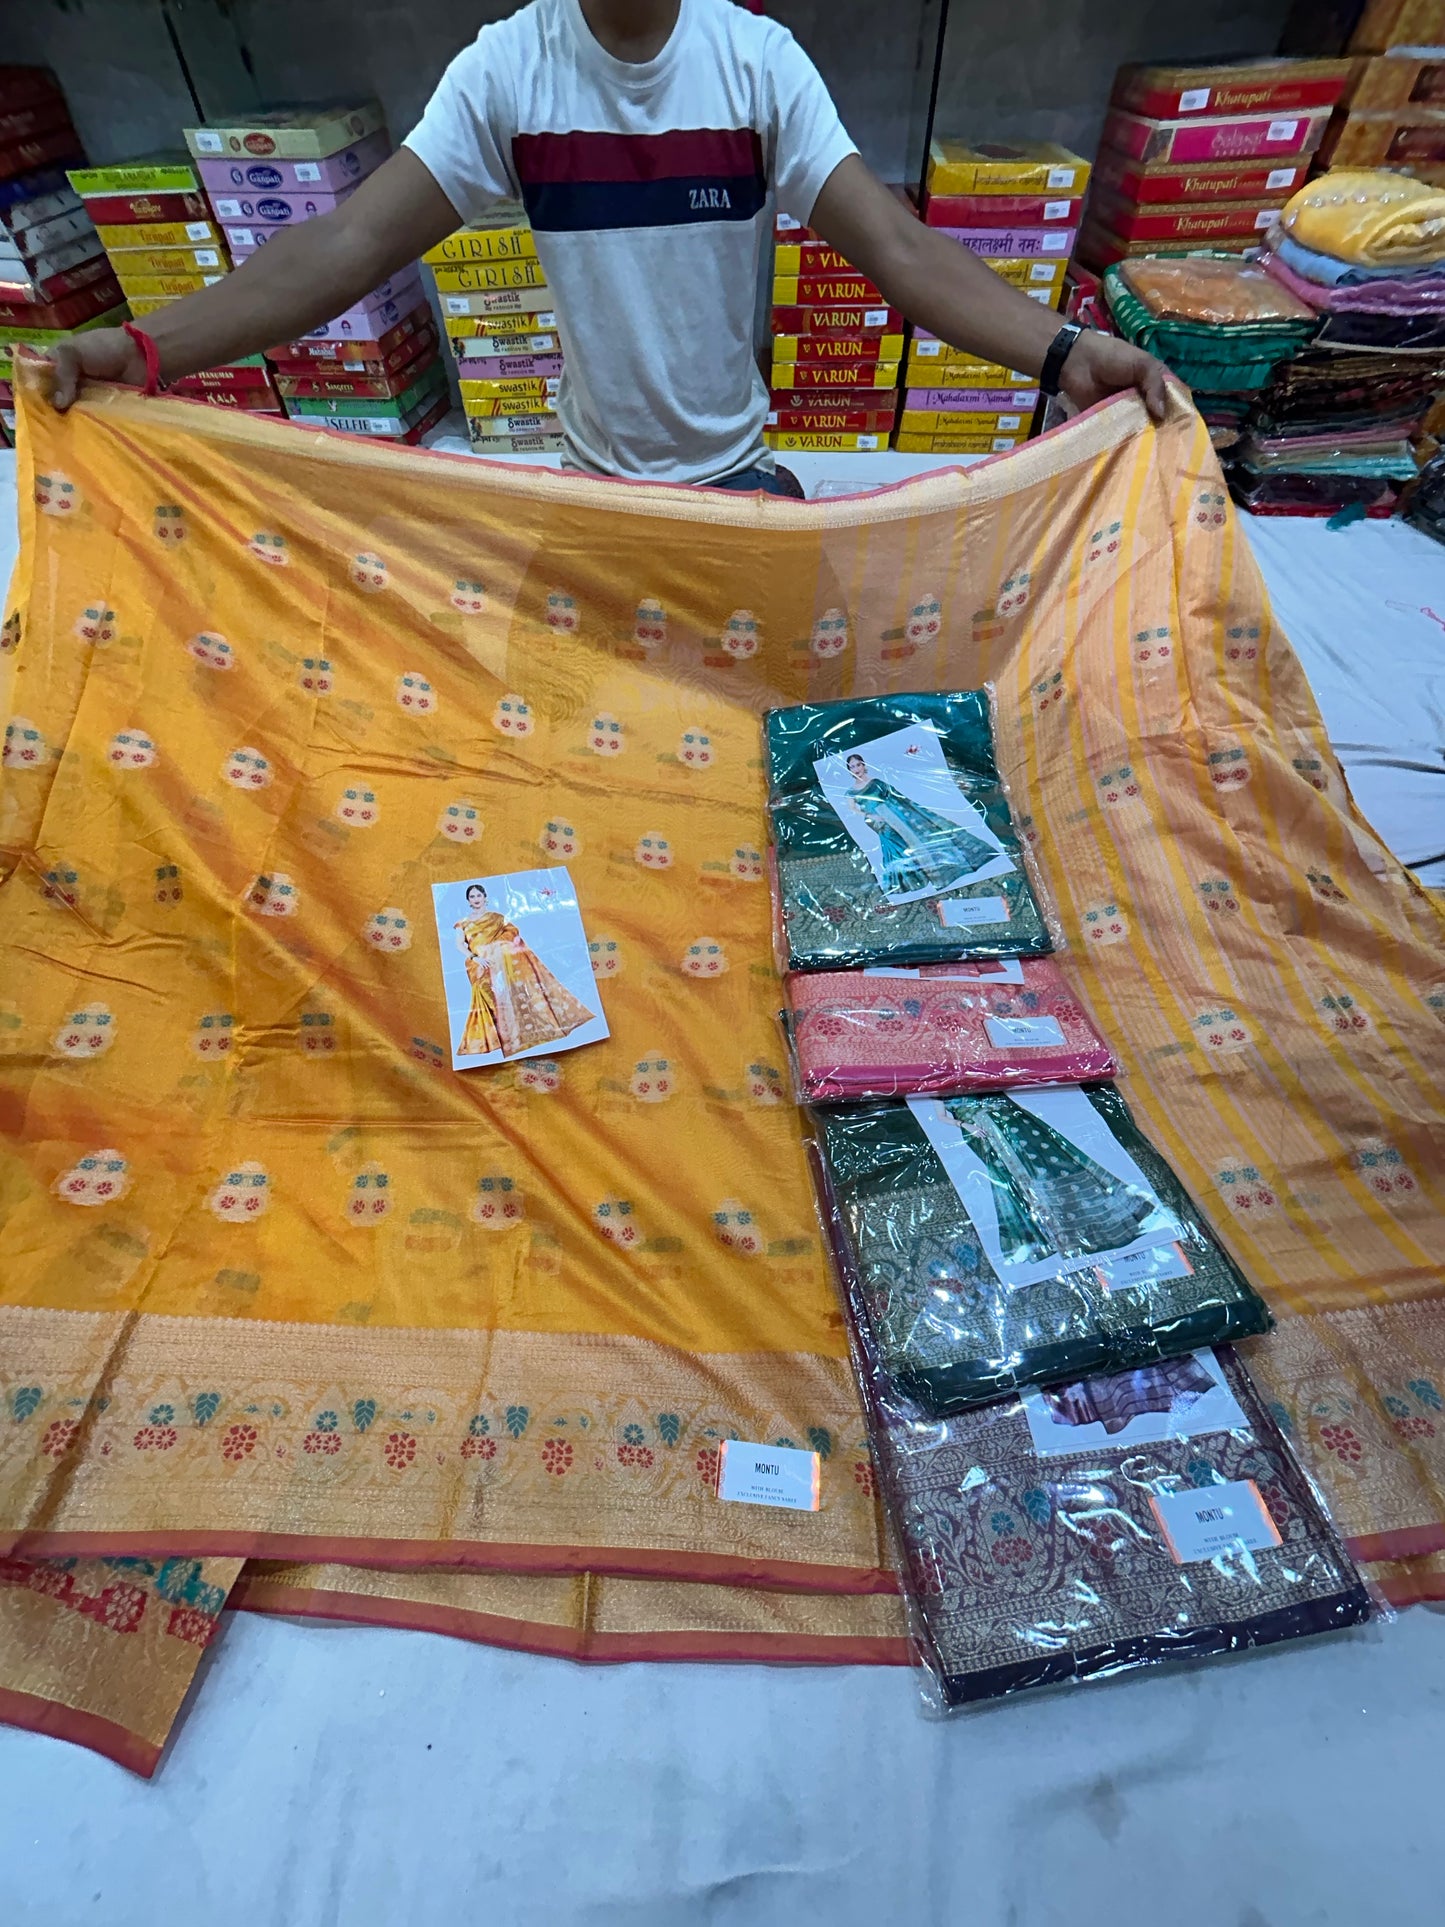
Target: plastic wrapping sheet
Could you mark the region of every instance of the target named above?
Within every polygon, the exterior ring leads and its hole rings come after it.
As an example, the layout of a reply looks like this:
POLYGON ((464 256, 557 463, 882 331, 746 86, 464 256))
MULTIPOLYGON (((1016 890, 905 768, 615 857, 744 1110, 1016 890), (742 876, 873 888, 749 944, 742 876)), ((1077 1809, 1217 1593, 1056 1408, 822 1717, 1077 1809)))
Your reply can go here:
POLYGON ((1435 454, 1422 470, 1406 511, 1406 518, 1415 526, 1438 541, 1445 542, 1445 454, 1435 454))
POLYGON ((1329 515, 1357 504, 1369 513, 1390 514, 1397 499, 1397 485, 1386 476, 1352 473, 1314 473, 1302 468, 1273 468, 1265 473, 1242 462, 1227 463, 1227 476, 1235 501, 1252 512, 1329 515))
POLYGON ((1345 437, 1333 441, 1326 437, 1310 438, 1245 438, 1234 451, 1238 462, 1261 473, 1283 470, 1326 475, 1346 473, 1364 477, 1381 477, 1398 482, 1411 479, 1417 471, 1410 444, 1401 437, 1382 443, 1372 438, 1345 437))
POLYGON ((1198 256, 1181 258, 1149 257, 1126 260, 1118 269, 1123 280, 1153 317, 1218 325, 1257 325, 1281 322, 1310 323, 1315 311, 1257 265, 1238 257, 1230 259, 1198 256))
POLYGON ((790 979, 788 1026, 800 1096, 808 1102, 841 1102, 1107 1078, 1117 1074, 1118 1064, 1051 958, 971 960, 919 968, 817 973, 790 979))
POLYGON ((876 965, 922 965, 959 959, 1040 954, 1061 946, 1062 934, 1013 825, 1007 792, 994 758, 990 692, 983 690, 873 698, 772 710, 765 720, 779 967, 790 972, 876 965))
POLYGON ((1117 1089, 1069 1086, 815 1112, 816 1135, 836 1206, 836 1228, 859 1280, 858 1306, 881 1365, 904 1393, 934 1415, 946 1415, 1036 1383, 1132 1367, 1198 1347, 1265 1331, 1273 1322, 1263 1302, 1219 1245, 1167 1165, 1138 1132, 1117 1089))

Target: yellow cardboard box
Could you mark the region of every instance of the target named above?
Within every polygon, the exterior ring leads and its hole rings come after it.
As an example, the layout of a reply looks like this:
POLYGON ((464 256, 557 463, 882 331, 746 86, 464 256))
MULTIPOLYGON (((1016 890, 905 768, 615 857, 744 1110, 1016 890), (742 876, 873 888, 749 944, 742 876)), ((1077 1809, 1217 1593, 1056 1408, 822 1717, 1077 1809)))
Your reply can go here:
POLYGON ((421 258, 426 265, 436 267, 467 263, 536 258, 535 238, 527 225, 487 230, 467 229, 459 231, 426 252, 421 258))
POLYGON ((546 285, 545 273, 535 257, 508 261, 478 261, 437 266, 432 270, 438 290, 445 294, 477 294, 536 288, 546 285))
POLYGON ((848 432, 808 434, 769 430, 764 433, 765 445, 774 450, 784 452, 872 452, 888 448, 887 432, 872 433, 848 432))
POLYGON ((165 275, 131 275, 117 271, 117 279, 127 297, 164 295, 181 296, 217 282, 225 277, 220 272, 165 275))
POLYGON ((1008 452, 1025 439, 1024 434, 1003 434, 998 436, 939 433, 918 433, 899 431, 894 445, 900 452, 985 455, 1008 452))
POLYGON ((97 226, 96 232, 104 248, 113 256, 116 252, 145 248, 218 245, 221 238, 218 229, 207 219, 187 222, 145 223, 97 226))

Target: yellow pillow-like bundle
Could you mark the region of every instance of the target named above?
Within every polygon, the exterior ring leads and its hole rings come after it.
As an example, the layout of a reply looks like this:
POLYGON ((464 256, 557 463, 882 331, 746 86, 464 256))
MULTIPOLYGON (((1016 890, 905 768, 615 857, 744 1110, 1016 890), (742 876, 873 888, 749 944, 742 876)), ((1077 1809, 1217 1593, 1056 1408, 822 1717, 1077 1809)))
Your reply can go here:
POLYGON ((1391 170, 1344 169, 1325 173, 1299 189, 1281 215, 1281 229, 1302 246, 1358 267, 1425 267, 1445 259, 1445 191, 1391 170))

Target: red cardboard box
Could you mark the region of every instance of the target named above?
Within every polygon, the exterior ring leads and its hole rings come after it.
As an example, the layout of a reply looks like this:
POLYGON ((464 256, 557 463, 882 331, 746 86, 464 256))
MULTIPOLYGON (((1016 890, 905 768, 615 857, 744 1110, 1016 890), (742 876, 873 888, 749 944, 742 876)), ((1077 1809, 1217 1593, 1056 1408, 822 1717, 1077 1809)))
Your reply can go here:
POLYGON ((70 329, 118 305, 123 298, 114 277, 110 275, 59 301, 47 304, 0 303, 0 322, 23 327, 70 329))
POLYGON ((1216 117, 1283 113, 1288 110, 1332 107, 1342 95, 1355 63, 1349 60, 1266 58, 1199 66, 1126 65, 1117 72, 1110 104, 1130 112, 1165 120, 1194 113, 1216 117))
POLYGON ((1175 204, 1262 200, 1281 194, 1286 199, 1304 184, 1309 172, 1309 162, 1293 160, 1278 162, 1262 159, 1195 165, 1164 163, 1145 164, 1108 147, 1100 149, 1094 168, 1094 185, 1131 202, 1175 204))
POLYGON ((834 306, 790 306, 773 308, 771 320, 773 334, 789 336, 815 335, 880 336, 901 331, 904 324, 901 312, 893 308, 854 304, 834 306))
MULTIPOLYGON (((778 406, 776 396, 767 418, 767 427, 779 432, 808 434, 821 433, 884 433, 891 429, 896 417, 896 398, 890 394, 891 405, 887 409, 824 408, 817 406, 815 397, 809 406, 778 406)), ((790 401, 809 401, 808 397, 789 396, 782 399, 790 401)))
POLYGON ((939 195, 930 197, 925 215, 926 225, 938 227, 1008 227, 1056 224, 1063 226, 1077 225, 1083 205, 1083 197, 1011 195, 939 195))
POLYGON ((778 276, 774 279, 773 298, 776 306, 829 306, 848 305, 885 306, 881 291, 862 274, 847 274, 788 277, 778 276))
POLYGON ((1260 237, 1274 224, 1288 197, 1282 197, 1261 205, 1246 201, 1199 206, 1188 204, 1139 206, 1113 195, 1096 193, 1091 204, 1090 221, 1109 229, 1122 240, 1186 241, 1201 245, 1220 239, 1241 239, 1247 242, 1260 237))
POLYGON ((204 194, 190 192, 176 193, 97 195, 83 197, 83 204, 93 223, 98 226, 173 223, 212 218, 210 208, 204 194))

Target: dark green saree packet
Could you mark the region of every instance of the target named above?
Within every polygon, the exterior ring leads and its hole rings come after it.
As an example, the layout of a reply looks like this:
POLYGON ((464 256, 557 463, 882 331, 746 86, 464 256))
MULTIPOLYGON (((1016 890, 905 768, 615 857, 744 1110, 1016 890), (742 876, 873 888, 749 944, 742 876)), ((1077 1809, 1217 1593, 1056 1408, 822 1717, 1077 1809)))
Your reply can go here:
POLYGON ((859 1277, 860 1300, 880 1366, 904 1393, 936 1416, 961 1411, 1030 1385, 1124 1370, 1269 1329, 1273 1321, 1263 1302, 1217 1242, 1168 1166, 1139 1133, 1123 1100, 1112 1085, 1073 1087, 1145 1178, 1144 1186, 1113 1174, 1006 1094, 948 1101, 987 1197, 976 1222, 925 1130, 905 1103, 818 1111, 813 1122, 836 1200, 838 1227, 859 1277), (1172 1223, 1179 1236, 1140 1253, 1135 1241, 1172 1223))
POLYGON ((1047 953, 1054 945, 1030 881, 994 756, 988 693, 975 691, 862 699, 773 710, 765 718, 769 803, 785 967, 792 970, 884 965, 908 967, 969 957, 1009 957, 1047 953), (977 881, 960 881, 995 851, 897 786, 891 768, 869 765, 870 746, 919 725, 933 734, 952 785, 997 839, 1013 867, 977 881), (888 891, 823 788, 815 764, 831 756, 858 758, 849 771, 848 790, 859 819, 876 834, 888 891))

